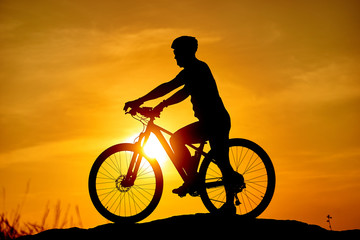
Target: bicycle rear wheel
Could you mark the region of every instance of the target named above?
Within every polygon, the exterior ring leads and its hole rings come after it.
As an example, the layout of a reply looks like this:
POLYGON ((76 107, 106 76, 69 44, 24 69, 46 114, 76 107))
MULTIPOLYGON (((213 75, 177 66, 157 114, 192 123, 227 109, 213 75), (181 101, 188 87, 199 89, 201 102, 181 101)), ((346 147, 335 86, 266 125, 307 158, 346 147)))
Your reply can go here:
MULTIPOLYGON (((240 204, 236 204, 236 214, 248 217, 257 217, 267 208, 273 196, 275 188, 275 174, 273 165, 268 155, 260 146, 253 142, 245 139, 230 139, 229 144, 229 154, 230 162, 234 170, 243 176, 245 184, 243 189, 237 194, 240 204)), ((205 158, 200 168, 200 174, 201 180, 205 183, 200 195, 205 207, 211 212, 216 212, 226 201, 226 194, 223 182, 223 177, 220 169, 217 165, 215 161, 209 158, 205 158)))
POLYGON ((150 161, 143 157, 140 164, 134 184, 131 186, 124 186, 123 180, 127 174, 133 155, 139 154, 134 144, 129 144, 125 143, 112 146, 99 155, 91 168, 88 185, 91 199, 95 207, 101 215, 113 222, 137 222, 147 217, 155 209, 161 198, 163 187, 163 178, 159 164, 155 161, 150 161))

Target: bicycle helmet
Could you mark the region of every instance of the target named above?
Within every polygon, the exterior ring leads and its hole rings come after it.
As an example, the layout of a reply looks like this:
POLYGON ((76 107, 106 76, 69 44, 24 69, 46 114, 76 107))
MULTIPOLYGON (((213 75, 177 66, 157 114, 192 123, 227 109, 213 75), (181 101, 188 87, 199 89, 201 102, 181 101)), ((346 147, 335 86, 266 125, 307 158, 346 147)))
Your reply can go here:
POLYGON ((191 54, 195 54, 197 50, 198 46, 198 42, 196 38, 195 37, 187 36, 183 36, 176 38, 172 43, 171 48, 177 51, 185 52, 191 54))

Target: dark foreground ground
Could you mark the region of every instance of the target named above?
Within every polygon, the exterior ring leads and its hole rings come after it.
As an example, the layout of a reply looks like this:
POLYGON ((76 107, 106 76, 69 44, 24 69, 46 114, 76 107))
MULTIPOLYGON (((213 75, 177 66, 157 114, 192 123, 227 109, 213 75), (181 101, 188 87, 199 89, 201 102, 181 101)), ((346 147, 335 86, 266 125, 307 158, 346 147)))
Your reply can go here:
POLYGON ((239 216, 227 217, 208 214, 189 215, 175 216, 146 223, 124 224, 107 224, 88 229, 71 228, 69 229, 56 229, 48 230, 32 236, 27 236, 19 238, 21 240, 66 239, 64 240, 81 239, 140 239, 144 238, 165 239, 196 239, 202 239, 206 238, 211 239, 280 239, 326 239, 332 237, 336 237, 332 239, 360 239, 360 230, 338 231, 329 231, 316 225, 311 225, 297 221, 291 220, 251 219, 245 219, 239 216))

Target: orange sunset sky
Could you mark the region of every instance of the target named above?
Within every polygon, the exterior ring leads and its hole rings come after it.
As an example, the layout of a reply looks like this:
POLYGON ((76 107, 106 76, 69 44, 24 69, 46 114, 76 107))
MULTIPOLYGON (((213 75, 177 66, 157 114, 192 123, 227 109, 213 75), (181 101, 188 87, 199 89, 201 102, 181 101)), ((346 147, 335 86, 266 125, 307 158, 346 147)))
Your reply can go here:
MULTIPOLYGON (((231 137, 240 137, 254 140, 267 151, 274 163, 277 179, 275 195, 268 208, 260 217, 265 218, 300 220, 327 228, 326 215, 331 214, 333 230, 360 228, 360 44, 360 2, 356 0, 279 0, 193 1, 97 0, 0 0, 0 211, 10 215, 21 205, 21 221, 40 223, 47 208, 53 209, 60 202, 63 217, 73 218, 72 226, 80 226, 75 207, 80 211, 82 226, 87 228, 108 222, 94 208, 89 197, 87 187, 88 174, 95 159, 106 147, 129 140, 142 129, 142 125, 121 111, 125 102, 141 96, 162 82, 172 79, 181 69, 177 66, 170 46, 173 39, 182 35, 196 36, 199 42, 198 58, 208 63, 216 79, 221 96, 232 118, 231 137)), ((162 162, 165 185, 163 196, 158 207, 145 221, 182 214, 206 212, 199 198, 188 197, 181 199, 171 193, 171 189, 179 186, 181 182, 170 162, 162 162)), ((172 131, 196 120, 193 115, 189 99, 166 109, 156 123, 172 131)), ((158 102, 154 101, 147 105, 153 106, 158 102)))

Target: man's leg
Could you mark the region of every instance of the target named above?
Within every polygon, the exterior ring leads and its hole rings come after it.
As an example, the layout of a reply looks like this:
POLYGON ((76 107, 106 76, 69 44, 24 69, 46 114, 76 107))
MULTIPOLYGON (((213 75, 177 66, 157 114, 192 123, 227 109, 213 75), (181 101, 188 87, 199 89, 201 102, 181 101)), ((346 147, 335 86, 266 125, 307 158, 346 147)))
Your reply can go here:
POLYGON ((175 160, 174 164, 175 164, 177 169, 184 169, 186 176, 185 180, 183 176, 184 181, 191 180, 192 177, 196 170, 196 167, 191 160, 191 155, 188 149, 185 145, 186 144, 198 143, 202 141, 202 137, 204 134, 200 122, 196 122, 182 128, 175 132, 173 136, 170 138, 170 142, 175 154, 175 160))
POLYGON ((214 153, 215 160, 219 167, 222 173, 223 177, 224 185, 226 193, 226 202, 220 209, 220 213, 227 214, 236 214, 236 209, 234 203, 234 192, 231 185, 234 172, 229 160, 229 151, 228 142, 229 138, 224 135, 218 135, 210 138, 210 142, 211 148, 214 153))
POLYGON ((216 161, 219 167, 222 172, 223 176, 224 185, 226 193, 226 203, 221 207, 220 212, 227 214, 236 214, 236 209, 234 203, 234 191, 232 188, 232 183, 235 173, 230 163, 229 154, 229 134, 231 126, 230 118, 220 119, 219 124, 208 127, 211 129, 211 135, 209 139, 210 145, 214 155, 216 161))

